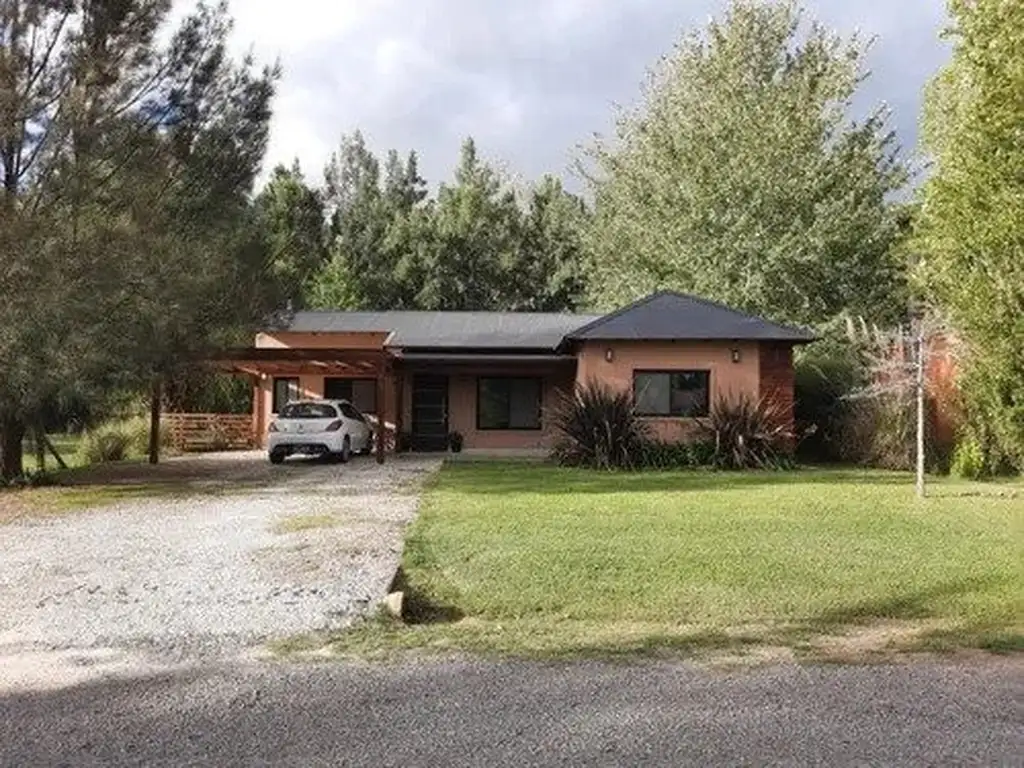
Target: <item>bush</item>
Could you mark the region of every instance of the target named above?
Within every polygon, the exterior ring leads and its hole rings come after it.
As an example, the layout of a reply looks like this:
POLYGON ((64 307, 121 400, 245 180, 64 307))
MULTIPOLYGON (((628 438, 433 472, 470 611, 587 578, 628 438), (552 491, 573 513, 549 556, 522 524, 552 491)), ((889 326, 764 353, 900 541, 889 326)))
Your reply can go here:
POLYGON ((845 398, 864 383, 864 374, 853 347, 847 340, 838 338, 826 331, 825 338, 800 353, 795 366, 795 413, 796 431, 799 438, 797 452, 802 459, 811 462, 831 463, 849 460, 849 450, 847 429, 855 407, 845 398))
POLYGON ((617 391, 597 382, 590 382, 574 389, 573 393, 562 398, 556 407, 553 421, 558 436, 551 456, 561 465, 605 469, 635 469, 644 465, 644 449, 651 443, 650 427, 636 413, 631 394, 626 391, 617 391))
POLYGON ((951 474, 959 478, 976 480, 988 475, 986 464, 985 452, 979 440, 972 435, 964 438, 958 443, 954 451, 951 463, 951 474))
POLYGON ((452 431, 447 436, 447 444, 452 453, 459 453, 463 450, 464 439, 462 434, 457 431, 452 431))
MULTIPOLYGON (((144 456, 148 454, 149 446, 150 421, 148 416, 131 418, 121 422, 114 422, 130 436, 130 442, 129 453, 133 455, 144 456)), ((172 435, 166 425, 162 423, 160 429, 160 446, 162 450, 169 450, 172 445, 172 435)))
MULTIPOLYGON (((149 417, 136 416, 131 418, 109 422, 85 433, 79 450, 86 463, 99 463, 120 461, 133 457, 144 456, 148 453, 149 441, 149 417)), ((161 426, 160 443, 162 449, 169 449, 171 442, 170 431, 161 426)))
POLYGON ((400 432, 396 438, 396 451, 399 453, 407 452, 411 450, 412 442, 412 437, 410 432, 400 432))
POLYGON ((132 444, 132 434, 124 425, 115 423, 101 427, 87 433, 83 439, 80 450, 87 463, 101 463, 121 461, 128 457, 132 444))
MULTIPOLYGON (((912 393, 894 393, 879 397, 852 401, 845 425, 845 438, 841 458, 846 461, 872 467, 897 471, 912 471, 916 465, 916 402, 912 393)), ((925 452, 926 464, 930 471, 945 471, 948 467, 949 455, 935 440, 935 404, 930 398, 926 401, 925 424, 925 452)))
POLYGON ((706 423, 700 426, 714 446, 713 465, 722 469, 753 469, 778 468, 791 464, 788 454, 793 435, 780 407, 772 401, 764 398, 756 400, 748 396, 718 398, 712 408, 706 423))
POLYGON ((715 463, 716 447, 714 441, 706 440, 699 440, 689 443, 689 448, 692 462, 694 467, 713 467, 715 463))
POLYGON ((687 468, 695 466, 694 457, 689 444, 682 442, 673 443, 656 439, 648 442, 644 447, 642 453, 641 460, 643 468, 667 470, 687 468))
MULTIPOLYGON (((1006 362, 975 353, 967 358, 964 372, 959 381, 969 429, 983 455, 986 475, 1016 475, 1024 472, 1024 375, 1000 375, 998 370, 1006 362)), ((1017 354, 1017 350, 1007 350, 1002 357, 1011 358, 1017 354)))
POLYGON ((141 455, 148 453, 149 441, 149 418, 137 417, 128 420, 122 423, 122 427, 130 437, 130 452, 141 455))
POLYGON ((642 466, 647 469, 664 470, 681 469, 714 466, 715 445, 707 440, 701 441, 670 442, 654 439, 645 444, 641 457, 642 466))

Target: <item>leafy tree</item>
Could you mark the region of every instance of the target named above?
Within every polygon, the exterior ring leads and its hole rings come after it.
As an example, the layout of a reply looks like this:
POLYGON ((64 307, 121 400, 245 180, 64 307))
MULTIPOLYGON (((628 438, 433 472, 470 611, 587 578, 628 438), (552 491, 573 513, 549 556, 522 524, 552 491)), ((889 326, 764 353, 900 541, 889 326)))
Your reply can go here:
POLYGON ((851 101, 864 76, 861 69, 865 48, 856 39, 842 40, 816 23, 805 25, 796 3, 734 0, 722 19, 712 21, 703 33, 685 37, 650 77, 639 108, 620 117, 614 142, 598 141, 591 149, 592 164, 585 171, 593 184, 597 212, 587 241, 594 260, 591 292, 596 305, 618 306, 653 289, 665 287, 690 291, 785 320, 816 325, 846 310, 875 317, 900 311, 904 268, 890 250, 898 229, 886 198, 903 186, 906 177, 881 108, 859 123, 849 120, 851 101))
POLYGON ((962 386, 971 426, 986 455, 989 471, 1006 464, 1024 471, 1024 226, 1020 214, 1024 191, 1024 142, 1024 105, 1019 97, 1024 90, 1024 5, 1006 0, 952 0, 954 50, 951 63, 935 80, 928 93, 924 124, 925 140, 935 162, 935 171, 924 186, 916 244, 923 256, 917 275, 927 296, 945 310, 967 343, 968 352, 962 386))
POLYGON ((302 304, 304 287, 314 274, 323 267, 327 259, 325 212, 320 192, 307 185, 297 159, 290 168, 280 165, 275 168, 270 179, 257 198, 256 203, 263 218, 271 253, 273 276, 281 291, 298 306, 302 304))
POLYGON ((310 278, 304 290, 304 304, 311 309, 332 310, 358 308, 361 304, 361 298, 356 284, 350 273, 350 268, 346 256, 335 249, 331 249, 331 254, 327 262, 310 278))
POLYGON ((255 73, 247 60, 237 67, 224 54, 230 24, 225 4, 199 5, 164 46, 157 41, 170 7, 165 0, 78 3, 13 0, 0 5, 0 39, 5 43, 0 62, 0 238, 4 238, 0 274, 5 300, 0 308, 0 472, 5 478, 21 473, 21 437, 43 407, 63 391, 131 385, 165 370, 172 361, 207 348, 238 319, 258 289, 263 251, 248 216, 248 190, 263 153, 275 72, 255 73))

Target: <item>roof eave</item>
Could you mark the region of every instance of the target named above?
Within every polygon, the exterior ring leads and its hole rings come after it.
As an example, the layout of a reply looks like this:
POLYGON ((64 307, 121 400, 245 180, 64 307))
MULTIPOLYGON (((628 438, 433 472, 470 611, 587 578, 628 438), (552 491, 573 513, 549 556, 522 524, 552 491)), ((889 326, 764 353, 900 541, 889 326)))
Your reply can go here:
POLYGON ((701 336, 697 335, 681 336, 632 336, 614 335, 604 336, 600 335, 570 336, 565 337, 564 343, 595 341, 610 342, 758 342, 804 344, 816 342, 819 337, 809 333, 809 335, 798 335, 760 336, 754 337, 742 336, 701 336))

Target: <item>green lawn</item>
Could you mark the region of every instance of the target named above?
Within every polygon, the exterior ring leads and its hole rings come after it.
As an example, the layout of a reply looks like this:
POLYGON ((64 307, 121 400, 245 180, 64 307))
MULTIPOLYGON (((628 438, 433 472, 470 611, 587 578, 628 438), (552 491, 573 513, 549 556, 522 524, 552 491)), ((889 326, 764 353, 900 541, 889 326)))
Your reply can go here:
MULTIPOLYGON (((85 459, 79 450, 82 440, 82 435, 56 434, 50 434, 48 437, 69 468, 76 468, 84 465, 85 459)), ((31 436, 26 436, 24 443, 24 468, 26 472, 33 472, 38 471, 39 467, 37 462, 34 441, 31 436)), ((46 466, 51 472, 59 469, 58 462, 48 450, 45 457, 46 466)))
MULTIPOLYGON (((914 498, 912 479, 902 474, 841 470, 737 474, 694 472, 642 474, 601 474, 536 465, 483 463, 447 465, 426 495, 420 516, 409 532, 402 566, 410 614, 407 626, 381 620, 332 638, 336 652, 370 654, 417 648, 556 657, 670 652, 778 650, 815 655, 966 646, 1019 651, 1024 632, 1024 486, 1011 484, 989 486, 943 481, 932 486, 932 497, 922 502, 914 498)), ((281 647, 293 651, 323 640, 305 638, 281 647)))

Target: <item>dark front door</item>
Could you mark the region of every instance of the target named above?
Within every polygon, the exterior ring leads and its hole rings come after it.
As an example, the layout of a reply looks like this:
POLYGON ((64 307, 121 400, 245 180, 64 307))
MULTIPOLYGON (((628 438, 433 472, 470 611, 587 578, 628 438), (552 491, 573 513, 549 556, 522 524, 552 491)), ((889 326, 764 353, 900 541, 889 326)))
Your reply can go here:
POLYGON ((412 428, 411 441, 413 450, 426 451, 442 451, 446 449, 446 441, 448 430, 448 376, 414 375, 412 383, 412 428))

